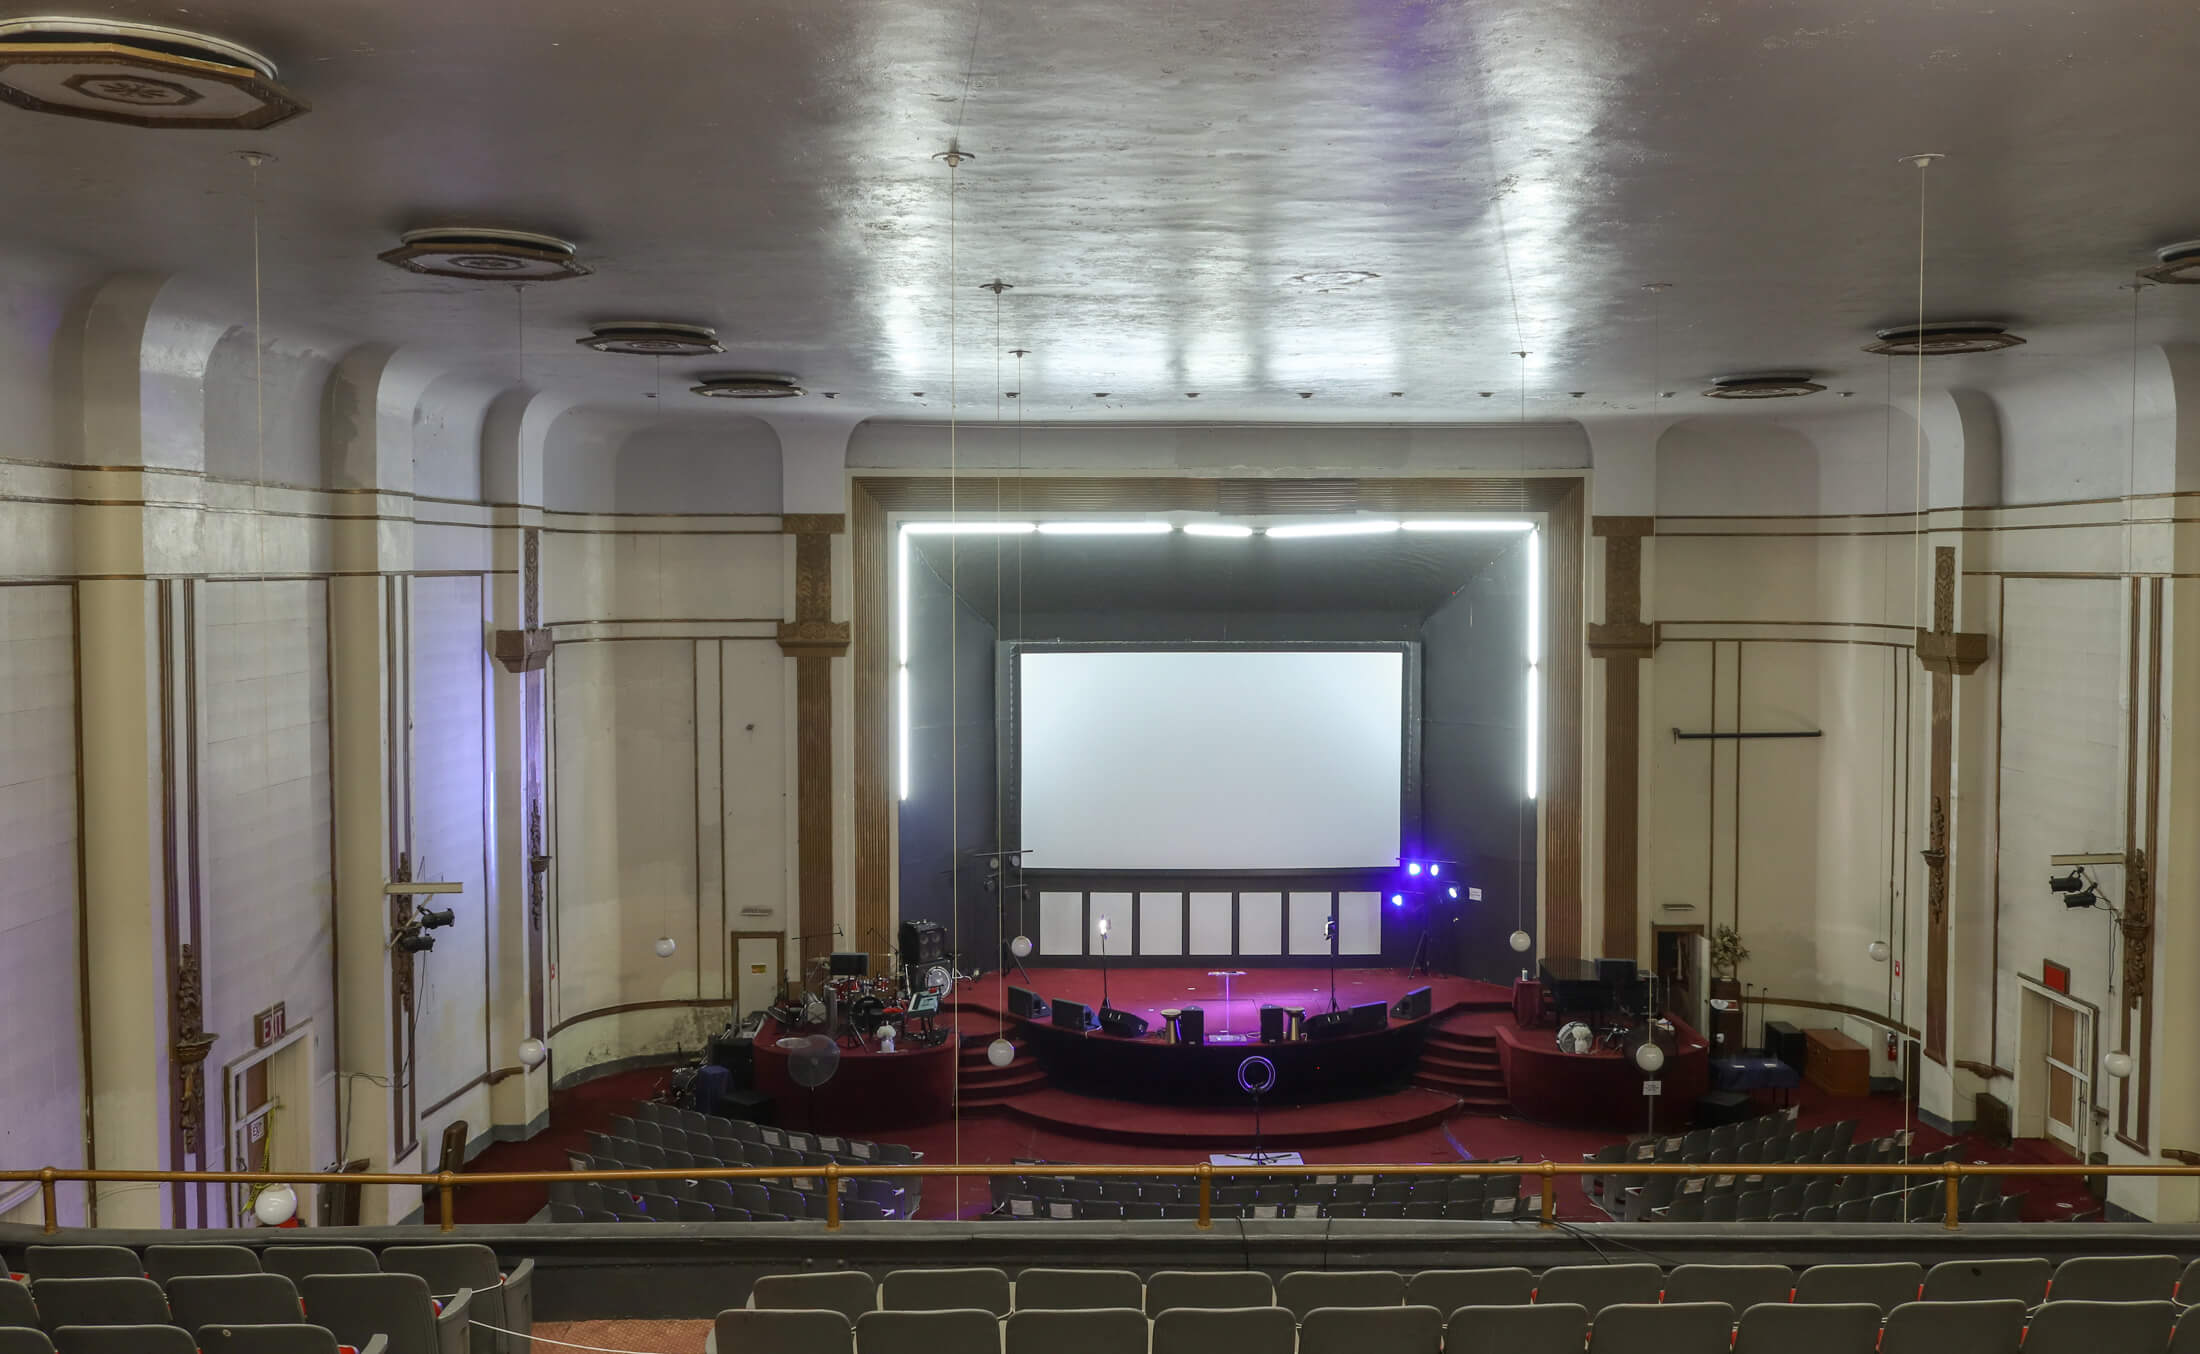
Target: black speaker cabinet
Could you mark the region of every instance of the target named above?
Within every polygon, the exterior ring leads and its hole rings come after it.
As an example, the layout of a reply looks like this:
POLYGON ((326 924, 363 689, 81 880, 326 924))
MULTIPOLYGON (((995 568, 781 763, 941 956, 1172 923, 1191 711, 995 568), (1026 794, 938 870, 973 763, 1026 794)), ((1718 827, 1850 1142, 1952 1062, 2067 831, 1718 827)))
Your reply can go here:
POLYGON ((1337 1038, 1352 1032, 1350 1025, 1351 1012, 1340 1010, 1310 1016, 1305 1023, 1305 1036, 1310 1041, 1319 1041, 1337 1038))
POLYGON ((1260 1028, 1260 1038, 1262 1042, 1282 1042, 1286 1037, 1286 1013, 1283 1007, 1275 1005, 1262 1005, 1259 1012, 1260 1028))
POLYGON ((1084 1004, 1066 999, 1055 999, 1051 1007, 1051 1020, 1055 1026, 1082 1031, 1091 1029, 1094 1025, 1092 1008, 1084 1004))
POLYGON ((1181 1010, 1177 1022, 1181 1040, 1185 1044, 1198 1045, 1204 1043, 1204 1008, 1194 1007, 1186 1007, 1181 1010))
POLYGON ((1764 1031, 1767 1053, 1785 1063, 1799 1073, 1803 1070, 1806 1054, 1806 1040, 1802 1030, 1789 1021, 1770 1021, 1765 1024, 1764 1031))
POLYGON ((1007 1005, 1009 1014, 1014 1018, 1034 1020, 1046 1020, 1049 1015, 1049 1005, 1046 999, 1027 989, 1009 985, 1007 989, 1007 1005))
POLYGON ((947 958, 947 932, 941 924, 931 921, 903 921, 899 929, 900 962, 904 968, 941 962, 947 958))
POLYGON ((1149 1030, 1149 1021, 1132 1013, 1110 1007, 1102 1009, 1099 1015, 1099 1025, 1104 1032, 1120 1037, 1133 1039, 1144 1037, 1149 1030))
POLYGON ((1349 1009, 1349 1030, 1354 1033, 1364 1033, 1379 1032, 1388 1027, 1388 1005, 1380 1001, 1357 1005, 1349 1009))
POLYGON ((1433 1001, 1432 987, 1423 986, 1408 993, 1398 1001, 1391 1011, 1391 1015, 1395 1018, 1408 1021, 1426 1018, 1431 1014, 1433 1001))

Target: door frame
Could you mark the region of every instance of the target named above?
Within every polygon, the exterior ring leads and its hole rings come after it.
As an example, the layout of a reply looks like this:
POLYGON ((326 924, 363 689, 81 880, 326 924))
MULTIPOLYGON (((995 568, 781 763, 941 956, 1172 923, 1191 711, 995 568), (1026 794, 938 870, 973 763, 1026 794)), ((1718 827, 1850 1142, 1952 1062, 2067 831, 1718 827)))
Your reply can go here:
POLYGON ((2036 979, 2021 974, 2016 978, 2019 997, 2019 1046, 2014 1071, 2015 1090, 2012 1117, 2012 1135, 2059 1143, 2047 1131, 2047 1101, 2050 1079, 2046 1074, 2047 1019, 2049 1006, 2063 1006, 2086 1020, 2086 1032, 2076 1060, 2065 1067, 2084 1084, 2076 1109, 2081 1121, 2073 1125, 2078 1140, 2073 1149, 2081 1159, 2090 1151, 2099 1127, 2100 1113, 2098 1101, 2101 1022, 2099 1006, 2051 988, 2036 979))
POLYGON ((786 935, 785 931, 743 930, 731 930, 729 934, 726 972, 728 979, 727 1001, 733 1009, 733 1020, 737 1025, 746 1013, 740 1010, 739 989, 741 975, 739 965, 739 945, 743 939, 772 941, 775 949, 777 974, 774 985, 776 991, 784 995, 788 982, 788 974, 786 962, 786 935))
MULTIPOLYGON (((236 1135, 250 1117, 269 1117, 278 1109, 299 1119, 298 1128, 285 1127, 286 1157, 295 1154, 296 1166, 269 1159, 266 1169, 310 1171, 315 1123, 313 1085, 314 1025, 310 1018, 286 1030, 284 1036, 223 1064, 221 1087, 223 1158, 227 1170, 242 1171, 261 1169, 253 1163, 237 1161, 236 1135), (254 1116, 239 1115, 238 1091, 242 1078, 253 1066, 270 1063, 269 1100, 265 1114, 254 1116), (277 1066, 292 1066, 303 1083, 294 1106, 274 1079, 277 1066), (306 1060, 301 1064, 274 1064, 275 1056, 301 1047, 306 1060)), ((231 1185, 225 1192, 222 1208, 230 1226, 251 1227, 261 1225, 240 1207, 239 1191, 246 1187, 231 1185)), ((313 1187, 301 1182, 293 1186, 298 1198, 297 1215, 302 1221, 314 1215, 309 1207, 313 1187)))
MULTIPOLYGON (((1649 967, 1654 976, 1657 972, 1660 936, 1668 933, 1704 937, 1707 931, 1702 923, 1653 923, 1649 967)), ((1699 972, 1696 976, 1698 987, 1691 989, 1692 1002, 1686 1014, 1690 1023, 1700 1031, 1704 1030, 1708 1023, 1704 1012, 1710 996, 1706 985, 1711 975, 1699 972)), ((1672 989, 1668 988, 1661 993, 1666 1005, 1671 1006, 1673 996, 1672 989)))

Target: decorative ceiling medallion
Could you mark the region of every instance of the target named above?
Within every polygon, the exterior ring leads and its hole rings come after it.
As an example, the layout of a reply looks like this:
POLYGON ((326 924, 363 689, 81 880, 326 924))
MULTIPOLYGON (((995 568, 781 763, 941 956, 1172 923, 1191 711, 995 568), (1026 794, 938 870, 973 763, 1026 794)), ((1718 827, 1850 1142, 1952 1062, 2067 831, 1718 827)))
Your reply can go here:
POLYGON ((1738 400, 1789 398, 1805 396, 1823 391, 1827 387, 1813 381, 1804 373, 1775 373, 1770 374, 1738 375, 1714 378, 1709 388, 1701 392, 1705 398, 1738 400))
POLYGON ((1875 342, 1864 346, 1863 351, 1888 356, 1939 356, 1992 352, 2024 344, 2027 340, 2007 332, 2003 325, 1989 321, 1943 321, 1878 330, 1875 342))
POLYGON ((64 17, 36 17, 0 21, 0 99, 26 110, 152 128, 254 130, 270 126, 309 110, 307 102, 277 82, 275 63, 259 53, 226 40, 159 25, 64 17))
POLYGON ((592 270, 575 260, 575 246, 568 241, 537 233, 493 228, 446 226, 412 230, 401 236, 401 246, 378 255, 382 261, 421 274, 465 279, 513 282, 543 282, 590 275, 592 270))
POLYGON ((806 392, 789 377, 761 374, 731 374, 706 378, 691 388, 691 393, 712 398, 741 399, 774 399, 798 397, 806 392))
POLYGON ((656 321, 615 321, 594 325, 590 336, 575 341, 599 352, 654 356, 695 356, 721 353, 726 350, 717 342, 714 330, 706 326, 656 321))
POLYGON ((2200 284, 2200 240, 2192 240, 2166 246, 2156 251, 2157 264, 2137 271, 2139 276, 2153 282, 2176 285, 2200 284))

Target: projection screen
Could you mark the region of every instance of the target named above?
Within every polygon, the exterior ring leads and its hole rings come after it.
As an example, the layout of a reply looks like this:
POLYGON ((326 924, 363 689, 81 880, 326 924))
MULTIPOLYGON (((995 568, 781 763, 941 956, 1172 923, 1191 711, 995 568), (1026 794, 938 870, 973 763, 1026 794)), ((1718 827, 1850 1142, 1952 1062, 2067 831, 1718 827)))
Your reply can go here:
POLYGON ((1406 651, 1388 648, 1344 650, 1292 649, 1019 650, 1015 715, 1022 846, 1030 870, 1258 871, 1394 867, 1399 855, 1406 749, 1406 651))

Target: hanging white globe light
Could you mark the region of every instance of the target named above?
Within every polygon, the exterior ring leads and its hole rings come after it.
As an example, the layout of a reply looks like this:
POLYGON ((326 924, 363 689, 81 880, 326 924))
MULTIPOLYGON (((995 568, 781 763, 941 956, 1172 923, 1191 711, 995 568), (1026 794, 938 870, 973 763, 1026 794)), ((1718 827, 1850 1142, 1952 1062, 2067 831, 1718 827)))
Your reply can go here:
POLYGON ((1011 940, 1010 947, 1011 953, 1018 959, 1028 958, 1032 953, 1034 948, 1033 943, 1028 936, 1018 935, 1011 940))
POLYGON ((2133 1060, 2127 1052, 2119 1050, 2110 1052, 2103 1057, 2104 1068, 2110 1076, 2119 1079, 2127 1078, 2131 1074, 2134 1065, 2133 1060))
POLYGON ((541 1039, 529 1038, 519 1044, 517 1052, 518 1059, 524 1067, 533 1068, 541 1065, 547 1057, 547 1048, 541 1039))
POLYGON ((989 1044, 987 1051, 988 1062, 995 1068, 1006 1068, 1014 1061, 1015 1049, 1013 1043, 1005 1038, 997 1038, 989 1044))
POLYGON ((1515 952, 1526 953, 1533 944, 1532 937, 1525 930, 1515 930, 1510 937, 1510 945, 1515 952))
POLYGON ((257 1220, 264 1226, 277 1227, 290 1221, 296 1216, 298 1201, 293 1187, 286 1184, 275 1184, 263 1188, 254 1198, 253 1211, 257 1220))
POLYGON ((1891 947, 1884 940, 1874 940, 1868 946, 1867 952, 1871 960, 1876 963, 1886 963, 1891 955, 1891 947))
POLYGON ((654 951, 659 958, 671 958, 677 950, 677 942, 668 934, 657 939, 654 945, 654 951))
POLYGON ((1665 1062, 1665 1053, 1657 1043, 1647 1041, 1636 1048, 1633 1056, 1637 1066, 1646 1074, 1654 1074, 1660 1070, 1665 1062))

